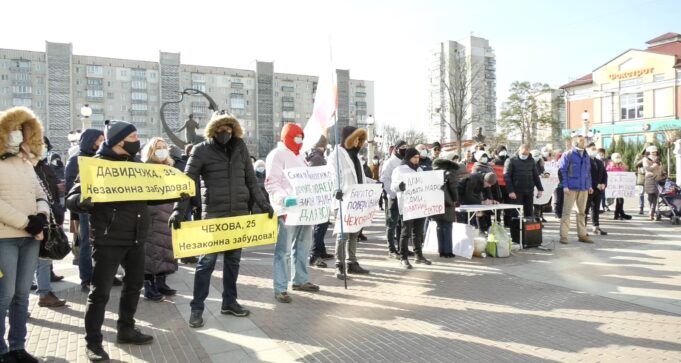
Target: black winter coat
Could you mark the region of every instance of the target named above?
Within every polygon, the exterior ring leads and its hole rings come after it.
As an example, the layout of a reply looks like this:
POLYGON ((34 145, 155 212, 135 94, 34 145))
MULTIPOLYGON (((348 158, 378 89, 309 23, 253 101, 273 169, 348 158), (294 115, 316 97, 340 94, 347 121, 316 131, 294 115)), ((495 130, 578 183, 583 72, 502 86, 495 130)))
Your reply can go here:
POLYGON ((325 157, 324 152, 319 149, 315 147, 315 148, 312 149, 307 157, 308 162, 311 167, 328 165, 327 164, 325 157))
POLYGON ((458 184, 458 190, 461 200, 461 204, 466 205, 480 205, 484 199, 493 199, 489 192, 489 188, 484 188, 484 175, 473 173, 464 179, 460 180, 458 184))
MULTIPOLYGON (((185 173, 198 184, 203 178, 202 203, 198 197, 192 198, 192 205, 196 206, 201 205, 203 219, 237 216, 251 214, 250 201, 261 210, 267 210, 268 204, 258 184, 247 147, 243 140, 234 135, 224 147, 211 138, 195 146, 187 162, 185 173)), ((176 209, 186 207, 176 205, 176 209)))
POLYGON ((504 167, 504 178, 506 182, 506 189, 509 194, 517 192, 522 193, 533 193, 535 186, 539 191, 543 191, 543 189, 535 161, 531 156, 524 160, 521 160, 517 154, 507 160, 504 167))
MULTIPOLYGON (((81 195, 81 187, 79 178, 67 196, 67 208, 75 213, 89 213, 90 239, 94 246, 134 246, 146 242, 149 225, 149 219, 147 201, 135 201, 100 203, 95 203, 92 210, 81 210, 78 205, 81 195)), ((134 157, 118 155, 106 145, 102 145, 95 157, 111 161, 138 162, 134 157)))
POLYGON ((595 158, 591 158, 591 163, 592 189, 596 189, 598 184, 603 184, 607 185, 608 181, 608 175, 603 161, 595 158))
POLYGON ((452 161, 444 159, 436 159, 433 163, 434 170, 443 170, 444 174, 445 188, 444 187, 445 205, 445 213, 431 217, 437 221, 451 222, 456 222, 456 212, 455 210, 459 202, 457 171, 459 169, 459 165, 452 161))
POLYGON ((168 221, 173 209, 173 203, 164 203, 166 204, 152 205, 149 206, 149 228, 147 240, 145 244, 145 274, 162 275, 168 274, 176 271, 178 267, 176 258, 174 258, 172 244, 172 233, 171 229, 168 225, 168 221))

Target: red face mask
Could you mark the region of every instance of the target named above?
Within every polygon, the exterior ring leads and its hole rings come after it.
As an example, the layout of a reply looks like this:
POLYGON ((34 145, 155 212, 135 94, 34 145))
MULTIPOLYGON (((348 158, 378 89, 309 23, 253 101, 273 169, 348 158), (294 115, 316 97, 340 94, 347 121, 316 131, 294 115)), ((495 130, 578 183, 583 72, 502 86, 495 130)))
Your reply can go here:
POLYGON ((302 140, 304 135, 301 127, 296 124, 292 123, 288 123, 283 127, 281 137, 282 141, 288 149, 292 151, 295 155, 299 155, 300 151, 302 148, 302 140), (295 142, 299 141, 300 143, 295 142))

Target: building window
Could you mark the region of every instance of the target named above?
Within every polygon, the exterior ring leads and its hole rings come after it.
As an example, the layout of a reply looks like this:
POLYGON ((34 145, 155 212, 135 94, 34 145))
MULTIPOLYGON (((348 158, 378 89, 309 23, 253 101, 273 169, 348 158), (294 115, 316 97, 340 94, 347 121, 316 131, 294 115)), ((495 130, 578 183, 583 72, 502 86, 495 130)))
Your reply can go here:
POLYGON ((234 89, 243 89, 244 85, 243 83, 239 82, 231 82, 231 88, 234 89))
POLYGON ((366 97, 366 92, 356 92, 355 95, 357 97, 366 97))
POLYGON ((642 135, 627 135, 622 137, 622 139, 625 143, 642 144, 645 142, 645 136, 641 134, 642 135))
POLYGON ((0 76, 0 79, 3 80, 8 80, 8 75, 4 74, 0 76))
POLYGON ((131 83, 132 90, 133 89, 145 89, 147 88, 147 84, 146 81, 142 80, 133 80, 131 83))
POLYGON ((294 99, 293 97, 289 97, 286 96, 282 97, 282 110, 285 111, 293 111, 295 108, 295 104, 294 99))
POLYGON ((87 92, 87 98, 90 99, 96 99, 103 98, 104 96, 104 92, 101 90, 92 89, 88 89, 87 92))
POLYGON ((283 121, 287 122, 288 121, 294 121, 295 119, 295 112, 293 111, 283 111, 282 113, 282 117, 283 121))
POLYGON ((145 111, 148 109, 148 105, 144 103, 133 103, 131 109, 134 111, 145 111))
POLYGON ((244 94, 232 93, 230 96, 230 108, 233 109, 239 109, 241 110, 245 108, 245 103, 244 94))
POLYGON ((92 65, 88 65, 86 68, 86 72, 87 76, 103 76, 103 68, 102 66, 92 65))
POLYGON ((285 85, 287 86, 282 86, 282 91, 285 92, 295 92, 295 88, 294 87, 290 85, 285 85))
POLYGON ((131 95, 131 99, 134 101, 147 101, 147 95, 146 93, 138 92, 133 92, 131 95))
POLYGON ((664 80, 664 74, 655 74, 653 77, 653 82, 660 82, 664 80))
POLYGON ((13 86, 13 93, 18 94, 28 94, 32 93, 32 89, 31 86, 19 85, 15 86, 13 86))
POLYGON ((112 92, 107 92, 107 99, 114 99, 114 93, 112 92))
POLYGON ((620 96, 621 114, 621 119, 636 119, 644 117, 643 100, 643 92, 638 92, 640 93, 624 94, 620 96))
POLYGON ((640 78, 637 78, 625 80, 620 81, 620 87, 627 87, 636 86, 642 84, 642 78, 638 77, 640 78))

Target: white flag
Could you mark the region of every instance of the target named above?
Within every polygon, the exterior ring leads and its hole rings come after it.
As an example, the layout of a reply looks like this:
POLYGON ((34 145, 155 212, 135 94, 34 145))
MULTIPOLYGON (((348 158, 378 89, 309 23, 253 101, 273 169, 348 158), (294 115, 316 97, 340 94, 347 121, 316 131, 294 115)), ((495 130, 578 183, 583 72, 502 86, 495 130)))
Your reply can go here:
POLYGON ((304 151, 312 149, 323 134, 328 138, 327 129, 335 124, 335 118, 337 110, 338 101, 337 96, 337 83, 335 71, 329 61, 323 68, 318 80, 312 114, 304 129, 305 136, 302 150, 304 151))

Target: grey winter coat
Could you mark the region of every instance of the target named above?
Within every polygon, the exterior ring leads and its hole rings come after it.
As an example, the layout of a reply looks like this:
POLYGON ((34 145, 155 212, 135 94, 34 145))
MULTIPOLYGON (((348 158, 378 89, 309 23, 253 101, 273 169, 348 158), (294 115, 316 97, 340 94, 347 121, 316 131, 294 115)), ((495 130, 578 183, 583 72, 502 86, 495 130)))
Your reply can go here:
POLYGON ((176 271, 178 267, 176 259, 174 258, 172 246, 172 236, 171 229, 168 225, 168 220, 173 210, 173 204, 171 203, 156 205, 151 205, 148 207, 150 220, 147 239, 145 246, 145 274, 162 275, 168 274, 176 271))

